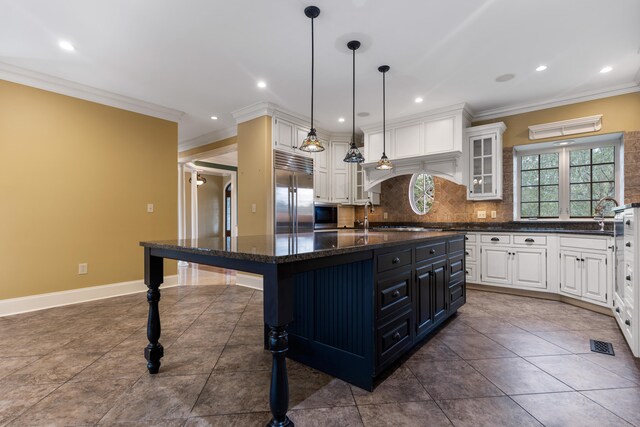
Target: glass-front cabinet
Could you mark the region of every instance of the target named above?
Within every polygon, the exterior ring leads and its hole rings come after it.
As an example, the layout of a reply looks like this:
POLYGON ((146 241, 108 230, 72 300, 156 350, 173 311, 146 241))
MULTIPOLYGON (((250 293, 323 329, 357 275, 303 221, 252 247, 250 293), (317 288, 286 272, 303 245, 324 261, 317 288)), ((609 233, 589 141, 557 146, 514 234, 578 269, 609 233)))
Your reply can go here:
POLYGON ((506 128, 503 122, 466 128, 468 148, 469 172, 467 185, 468 189, 467 198, 470 200, 498 200, 502 199, 502 136, 506 128))

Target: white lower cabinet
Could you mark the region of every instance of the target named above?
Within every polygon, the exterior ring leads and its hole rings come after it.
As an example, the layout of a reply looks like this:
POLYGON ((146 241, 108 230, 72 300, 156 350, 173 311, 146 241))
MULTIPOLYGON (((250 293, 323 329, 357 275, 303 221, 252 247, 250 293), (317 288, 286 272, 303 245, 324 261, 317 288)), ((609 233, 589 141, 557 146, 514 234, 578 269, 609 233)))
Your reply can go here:
POLYGON ((466 277, 468 282, 503 287, 558 293, 592 303, 608 307, 612 306, 613 263, 612 238, 603 236, 572 235, 537 233, 533 234, 515 233, 468 233, 466 244, 466 277))
POLYGON ((530 248, 487 247, 483 246, 481 249, 482 255, 482 261, 481 265, 482 271, 482 282, 489 284, 511 286, 521 288, 527 288, 546 289, 546 249, 530 248))

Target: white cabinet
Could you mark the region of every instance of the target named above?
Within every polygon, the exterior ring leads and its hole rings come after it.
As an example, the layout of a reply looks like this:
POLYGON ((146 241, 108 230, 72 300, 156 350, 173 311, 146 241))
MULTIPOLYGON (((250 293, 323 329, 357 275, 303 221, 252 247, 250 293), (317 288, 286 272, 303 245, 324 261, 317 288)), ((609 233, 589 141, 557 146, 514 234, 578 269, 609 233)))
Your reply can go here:
MULTIPOLYGON (((365 146, 361 149, 366 163, 376 163, 382 155, 383 149, 383 143, 382 130, 365 135, 365 146)), ((386 130, 386 153, 389 159, 395 159, 394 145, 392 141, 392 130, 386 130)))
POLYGON ((468 160, 469 168, 467 185, 468 189, 467 198, 470 200, 497 200, 502 199, 502 183, 503 179, 502 170, 502 135, 506 127, 502 122, 486 125, 468 128, 466 131, 468 147, 468 160))
MULTIPOLYGON (((387 145, 393 148, 393 159, 399 159, 408 158, 420 155, 423 151, 423 138, 422 131, 423 125, 420 123, 398 127, 394 131, 395 133, 392 144, 387 145)), ((382 152, 381 150, 378 158, 381 156, 382 152)), ((386 156, 389 156, 388 151, 386 156)))
POLYGON ((343 159, 349 148, 349 142, 331 141, 331 152, 330 156, 331 162, 331 172, 330 177, 331 185, 330 189, 332 202, 341 203, 350 203, 350 163, 344 162, 343 159))
POLYGON ((330 145, 323 141, 322 142, 325 147, 324 151, 313 153, 310 154, 314 161, 314 186, 315 202, 330 202, 329 156, 331 149, 330 145))
POLYGON ((351 203, 355 205, 363 204, 367 201, 370 201, 376 205, 380 204, 380 189, 381 185, 379 184, 375 186, 369 191, 364 191, 364 185, 365 181, 364 170, 360 164, 351 164, 352 171, 351 182, 351 203))
POLYGON ((602 238, 579 236, 561 236, 559 240, 559 292, 585 301, 602 305, 611 306, 613 282, 613 254, 611 250, 614 241, 610 238, 602 238))
POLYGON ((455 117, 447 117, 442 119, 424 122, 424 131, 425 135, 424 140, 424 153, 428 155, 452 151, 457 149, 456 145, 455 130, 455 117))
POLYGON ((482 281, 488 284, 505 285, 521 288, 527 288, 546 289, 546 249, 540 248, 517 248, 493 246, 482 246, 481 250, 482 254, 482 281))
POLYGON ((479 279, 479 269, 477 261, 478 259, 478 236, 473 233, 467 233, 465 236, 465 262, 466 278, 467 282, 476 283, 479 279))

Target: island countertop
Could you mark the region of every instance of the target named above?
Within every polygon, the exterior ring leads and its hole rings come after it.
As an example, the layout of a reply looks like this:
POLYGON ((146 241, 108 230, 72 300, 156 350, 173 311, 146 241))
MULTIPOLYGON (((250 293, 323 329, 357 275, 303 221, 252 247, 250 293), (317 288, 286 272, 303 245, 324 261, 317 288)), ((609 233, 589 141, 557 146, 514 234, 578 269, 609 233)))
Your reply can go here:
POLYGON ((289 234, 242 236, 230 238, 229 243, 223 238, 187 239, 181 240, 147 241, 139 242, 142 247, 171 250, 241 260, 278 264, 370 250, 412 242, 413 243, 463 234, 455 231, 425 231, 417 232, 395 231, 370 231, 349 229, 344 230, 289 234))

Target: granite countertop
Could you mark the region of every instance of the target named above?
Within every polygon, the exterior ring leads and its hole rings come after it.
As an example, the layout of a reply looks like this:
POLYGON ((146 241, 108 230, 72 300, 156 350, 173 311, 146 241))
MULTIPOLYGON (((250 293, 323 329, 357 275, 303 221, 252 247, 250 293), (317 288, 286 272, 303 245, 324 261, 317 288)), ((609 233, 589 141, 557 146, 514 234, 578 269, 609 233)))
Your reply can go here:
POLYGON ((243 260, 277 264, 358 252, 406 243, 423 241, 454 236, 462 233, 451 231, 444 231, 440 232, 432 231, 411 232, 399 231, 370 231, 348 229, 342 230, 292 234, 245 236, 231 238, 231 243, 227 247, 225 238, 217 238, 156 241, 140 242, 141 246, 236 259, 243 260))
POLYGON ((472 232, 533 233, 585 234, 590 235, 613 236, 613 222, 609 219, 605 221, 605 231, 599 231, 599 225, 597 221, 521 221, 499 222, 461 222, 455 223, 451 222, 415 223, 396 223, 388 222, 372 223, 372 226, 393 226, 391 225, 431 228, 436 228, 449 231, 472 232))

